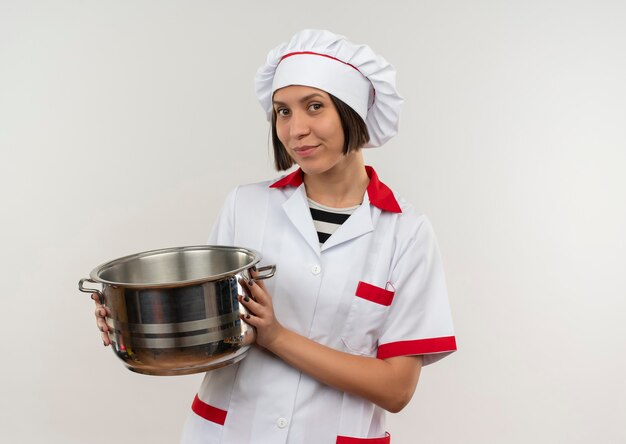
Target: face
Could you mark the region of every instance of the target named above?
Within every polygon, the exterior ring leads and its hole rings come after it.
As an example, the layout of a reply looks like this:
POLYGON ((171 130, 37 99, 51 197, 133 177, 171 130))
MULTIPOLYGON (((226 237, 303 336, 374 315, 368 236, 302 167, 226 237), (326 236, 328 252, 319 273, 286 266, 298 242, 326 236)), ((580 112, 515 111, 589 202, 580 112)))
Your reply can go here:
POLYGON ((349 156, 343 155, 344 135, 339 115, 329 95, 324 91, 310 87, 293 85, 279 89, 274 93, 273 105, 276 116, 276 131, 279 139, 285 147, 289 155, 302 169, 307 174, 321 174, 332 170, 342 165, 349 156))

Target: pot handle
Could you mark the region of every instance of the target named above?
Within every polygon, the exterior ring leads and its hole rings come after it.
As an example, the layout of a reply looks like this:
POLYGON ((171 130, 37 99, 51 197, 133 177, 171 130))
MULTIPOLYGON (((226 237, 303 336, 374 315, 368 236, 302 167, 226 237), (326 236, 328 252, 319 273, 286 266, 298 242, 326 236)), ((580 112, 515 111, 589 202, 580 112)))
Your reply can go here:
POLYGON ((256 269, 257 275, 252 278, 255 280, 261 280, 270 278, 274 276, 276 271, 276 265, 269 265, 256 269), (267 274, 260 274, 260 273, 265 271, 269 271, 268 272, 267 274))
POLYGON ((101 290, 97 289, 92 289, 84 287, 84 282, 88 282, 96 284, 97 282, 91 279, 87 278, 84 278, 79 281, 78 285, 79 291, 86 293, 94 293, 98 294, 101 303, 104 303, 104 297, 101 290))
POLYGON ((276 271, 276 265, 269 265, 262 267, 258 268, 254 267, 253 270, 255 273, 255 277, 249 272, 248 282, 252 284, 252 281, 262 280, 270 278, 274 276, 276 271), (262 274, 262 272, 267 272, 266 274, 262 274))

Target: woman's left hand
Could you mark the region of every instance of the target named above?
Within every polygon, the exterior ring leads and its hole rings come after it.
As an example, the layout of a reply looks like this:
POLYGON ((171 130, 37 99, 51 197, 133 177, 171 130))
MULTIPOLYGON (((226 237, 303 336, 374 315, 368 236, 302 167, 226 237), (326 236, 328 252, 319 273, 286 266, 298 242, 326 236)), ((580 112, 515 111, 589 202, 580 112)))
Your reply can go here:
POLYGON ((242 286, 248 289, 251 297, 247 297, 239 296, 239 300, 250 313, 240 318, 257 330, 256 343, 261 346, 271 350, 272 345, 285 329, 278 321, 275 316, 271 297, 267 291, 263 282, 253 281, 251 285, 246 281, 242 279, 240 282, 242 286))

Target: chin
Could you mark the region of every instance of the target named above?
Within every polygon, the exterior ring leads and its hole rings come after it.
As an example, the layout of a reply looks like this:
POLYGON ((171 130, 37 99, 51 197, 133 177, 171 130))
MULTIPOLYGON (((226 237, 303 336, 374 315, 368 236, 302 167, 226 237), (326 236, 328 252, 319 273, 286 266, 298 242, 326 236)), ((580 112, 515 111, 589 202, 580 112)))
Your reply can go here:
POLYGON ((305 174, 310 175, 317 175, 322 174, 330 170, 331 168, 324 166, 309 164, 305 163, 307 162, 303 162, 297 165, 299 165, 299 166, 305 174))

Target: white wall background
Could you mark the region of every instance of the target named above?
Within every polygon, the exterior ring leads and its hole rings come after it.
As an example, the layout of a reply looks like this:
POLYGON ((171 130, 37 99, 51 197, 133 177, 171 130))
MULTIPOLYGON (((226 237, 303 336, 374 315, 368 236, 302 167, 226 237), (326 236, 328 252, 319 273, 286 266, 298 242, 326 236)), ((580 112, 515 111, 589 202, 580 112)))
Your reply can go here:
POLYGON ((406 99, 399 136, 382 149, 366 153, 385 181, 429 215, 436 228, 445 262, 460 352, 425 370, 411 405, 388 421, 394 444, 433 443, 626 443, 626 239, 626 3, 618 1, 291 1, 0 1, 0 191, 1 195, 0 442, 9 443, 161 443, 174 443, 202 376, 150 377, 129 373, 100 342, 88 295, 77 292, 77 281, 100 263, 126 254, 161 247, 203 243, 226 193, 236 184, 274 177, 268 150, 268 127, 254 96, 252 78, 267 51, 303 27, 324 27, 370 45, 397 66, 399 86, 406 99))

